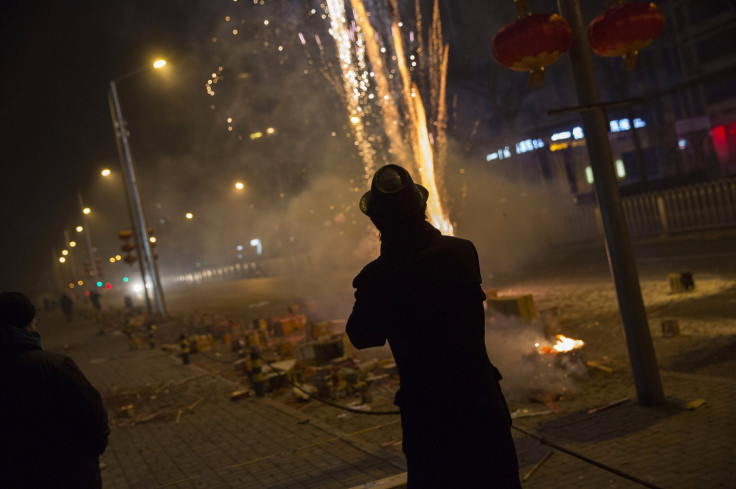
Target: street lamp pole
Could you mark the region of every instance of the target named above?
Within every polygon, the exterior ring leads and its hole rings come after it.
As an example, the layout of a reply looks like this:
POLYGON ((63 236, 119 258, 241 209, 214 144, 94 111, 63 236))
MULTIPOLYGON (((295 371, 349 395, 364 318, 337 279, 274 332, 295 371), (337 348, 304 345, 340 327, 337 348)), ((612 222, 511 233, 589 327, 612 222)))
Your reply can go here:
POLYGON ((579 0, 558 0, 560 13, 571 25, 573 41, 570 50, 570 59, 579 106, 587 108, 580 113, 594 179, 594 186, 603 223, 610 270, 613 276, 628 348, 631 366, 639 404, 650 406, 664 403, 664 395, 638 277, 633 250, 621 202, 608 135, 608 121, 606 112, 601 103, 581 13, 579 0))
MULTIPOLYGON (((153 295, 157 313, 165 319, 167 315, 157 267, 155 263, 149 240, 148 230, 142 205, 133 162, 124 121, 118 95, 116 80, 111 80, 110 85, 111 107, 116 133, 118 137, 122 168, 125 175, 125 181, 135 218, 133 223, 137 237, 145 255, 146 265, 151 282, 153 295)), ((145 277, 143 277, 144 292, 146 287, 145 277)))
POLYGON ((84 206, 82 198, 81 193, 77 192, 78 201, 82 218, 85 237, 87 247, 90 261, 90 267, 93 283, 97 283, 97 266, 95 260, 94 251, 92 245, 90 228, 84 212, 84 206))

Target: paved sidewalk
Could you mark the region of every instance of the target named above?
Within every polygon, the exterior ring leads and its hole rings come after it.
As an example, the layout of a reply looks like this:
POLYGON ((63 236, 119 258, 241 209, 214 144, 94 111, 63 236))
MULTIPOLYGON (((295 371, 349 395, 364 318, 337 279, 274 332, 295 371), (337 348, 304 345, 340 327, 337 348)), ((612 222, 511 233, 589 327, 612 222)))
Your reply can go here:
MULTIPOLYGON (((670 372, 661 372, 667 400, 666 404, 652 408, 643 408, 636 403, 633 388, 629 394, 632 399, 612 408, 592 414, 587 413, 595 404, 544 419, 534 418, 517 419, 514 425, 565 448, 630 475, 655 487, 666 489, 736 488, 736 444, 733 439, 736 434, 736 380, 670 372), (687 403, 701 398, 706 402, 693 410, 686 409, 687 403)), ((601 469, 522 435, 515 434, 523 475, 550 450, 554 453, 523 485, 528 489, 566 488, 640 488, 645 486, 601 469)), ((621 400, 620 393, 610 393, 609 401, 621 400)))
MULTIPOLYGON (((406 471, 402 458, 360 438, 367 428, 347 435, 296 410, 271 401, 251 398, 233 402, 228 399, 238 385, 213 375, 197 366, 183 366, 175 356, 153 349, 130 351, 123 335, 96 336, 97 329, 87 320, 68 324, 52 314, 45 315, 41 329, 46 349, 69 353, 107 400, 112 426, 111 442, 104 456, 103 480, 105 488, 351 488, 406 471), (133 403, 137 424, 119 408, 133 403)), ((516 419, 515 426, 661 489, 699 489, 736 487, 736 420, 736 380, 664 371, 662 376, 668 403, 652 409, 638 406, 626 371, 596 393, 567 402, 564 413, 516 419), (632 399, 609 409, 589 415, 589 408, 627 396, 632 399), (690 411, 684 407, 688 402, 704 398, 705 403, 690 411)), ((522 484, 528 489, 591 488, 641 488, 646 486, 611 473, 515 432, 522 476, 550 451, 554 453, 522 484)), ((374 426, 394 424, 390 429, 398 429, 395 415, 371 419, 374 426)))
POLYGON ((125 336, 119 335, 96 336, 97 329, 88 321, 65 323, 51 314, 45 316, 40 329, 46 349, 65 352, 72 357, 105 398, 112 425, 112 432, 108 448, 102 458, 104 488, 120 488, 346 488, 403 472, 405 468, 401 460, 376 448, 362 446, 359 440, 307 419, 298 412, 269 401, 250 398, 232 402, 229 394, 239 387, 194 366, 183 366, 176 357, 157 350, 144 349, 130 352, 125 336), (173 415, 133 425, 130 417, 121 417, 118 404, 133 404, 138 415, 139 406, 151 405, 153 395, 158 414, 167 409, 173 415))

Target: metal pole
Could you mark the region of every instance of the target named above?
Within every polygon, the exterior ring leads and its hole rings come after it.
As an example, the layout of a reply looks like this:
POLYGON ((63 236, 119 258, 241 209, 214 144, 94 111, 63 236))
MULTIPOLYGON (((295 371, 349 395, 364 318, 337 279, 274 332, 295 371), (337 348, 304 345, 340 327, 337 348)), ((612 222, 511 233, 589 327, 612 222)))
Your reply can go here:
POLYGON ((162 291, 160 287, 158 274, 151 250, 147 228, 134 168, 118 96, 116 83, 114 79, 110 83, 110 90, 115 114, 116 128, 121 145, 123 167, 136 218, 136 223, 147 263, 146 263, 151 281, 157 311, 165 320, 167 316, 162 291))
MULTIPOLYGON (((664 395, 642 296, 632 247, 621 202, 608 135, 608 123, 606 111, 601 107, 580 113, 594 179, 594 185, 601 214, 610 269, 614 279, 639 404, 650 406, 664 403, 664 395)), ((572 29, 573 41, 570 51, 570 60, 579 104, 593 106, 600 103, 598 88, 593 68, 592 59, 581 14, 579 0, 558 0, 559 12, 569 23, 572 29)))
MULTIPOLYGON (((127 174, 123 179, 130 224, 132 230, 138 266, 143 286, 143 294, 145 301, 147 314, 152 314, 152 309, 150 297, 148 289, 145 285, 147 281, 146 276, 144 254, 138 227, 136 224, 135 213, 129 184, 127 186, 127 174)), ((120 158, 121 169, 124 175, 126 174, 126 166, 123 157, 123 153, 118 122, 117 121, 114 103, 111 92, 108 98, 113 127, 116 129, 116 141, 120 158)))
POLYGON ((81 193, 77 193, 80 210, 82 216, 83 226, 83 232, 85 236, 91 267, 90 266, 92 279, 96 287, 97 278, 97 274, 96 265, 93 247, 92 248, 91 234, 87 219, 84 213, 84 207, 82 198, 81 193))

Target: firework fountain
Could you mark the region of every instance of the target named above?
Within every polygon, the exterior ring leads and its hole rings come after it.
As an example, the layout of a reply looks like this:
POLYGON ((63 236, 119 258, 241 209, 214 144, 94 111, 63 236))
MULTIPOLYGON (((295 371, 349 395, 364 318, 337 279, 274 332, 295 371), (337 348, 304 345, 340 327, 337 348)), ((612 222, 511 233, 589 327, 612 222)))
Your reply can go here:
MULTIPOLYGON (((412 65, 407 64, 402 29, 403 23, 398 17, 398 7, 394 0, 391 13, 383 3, 370 0, 351 0, 352 20, 348 20, 344 0, 328 0, 325 5, 330 21, 330 33, 336 42, 347 109, 356 143, 365 164, 365 178, 369 179, 375 168, 376 151, 370 142, 379 140, 368 136, 366 118, 371 114, 374 103, 382 114, 382 128, 388 142, 388 155, 381 155, 382 162, 391 162, 391 154, 400 165, 411 166, 419 174, 421 184, 429 190, 428 215, 433 224, 445 234, 453 234, 453 227, 443 203, 440 186, 441 174, 439 169, 444 164, 447 114, 444 101, 448 54, 448 48, 442 41, 438 3, 435 1, 428 56, 430 86, 431 110, 429 118, 417 83, 412 80, 411 75, 417 63, 411 55, 412 65)), ((422 58, 421 13, 417 0, 416 12, 418 28, 418 41, 417 57, 422 58)), ((408 38, 414 39, 413 30, 408 38)))

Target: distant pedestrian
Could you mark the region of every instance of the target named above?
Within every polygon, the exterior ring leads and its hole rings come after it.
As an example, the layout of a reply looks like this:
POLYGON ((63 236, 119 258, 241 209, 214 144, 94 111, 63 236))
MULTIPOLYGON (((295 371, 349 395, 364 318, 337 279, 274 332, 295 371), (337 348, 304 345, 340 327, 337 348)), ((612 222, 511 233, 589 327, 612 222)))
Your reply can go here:
POLYGON ((34 328, 35 308, 23 294, 15 292, 0 293, 0 486, 9 489, 96 489, 102 487, 98 456, 105 450, 109 434, 108 419, 98 391, 90 384, 72 359, 64 355, 43 350, 40 335, 34 328))
POLYGON ((405 168, 387 164, 375 173, 370 190, 360 200, 360 210, 368 216, 380 232, 381 246, 379 258, 365 266, 354 280, 355 302, 345 330, 356 348, 379 347, 388 342, 395 358, 401 383, 394 402, 400 407, 403 436, 403 450, 407 459, 408 489, 520 489, 517 458, 510 430, 511 418, 499 384, 501 375, 488 358, 485 346, 484 301, 478 257, 474 244, 467 240, 444 236, 425 220, 428 190, 414 183, 405 168))
POLYGON ((90 300, 96 313, 99 313, 101 310, 101 305, 100 300, 101 296, 97 291, 93 290, 91 290, 89 296, 90 300))
POLYGON ((74 305, 71 299, 66 293, 62 293, 60 299, 60 304, 65 317, 67 322, 71 322, 73 319, 74 305))
POLYGON ((189 365, 189 359, 190 351, 189 340, 185 334, 180 334, 180 353, 182 360, 183 365, 189 365))

